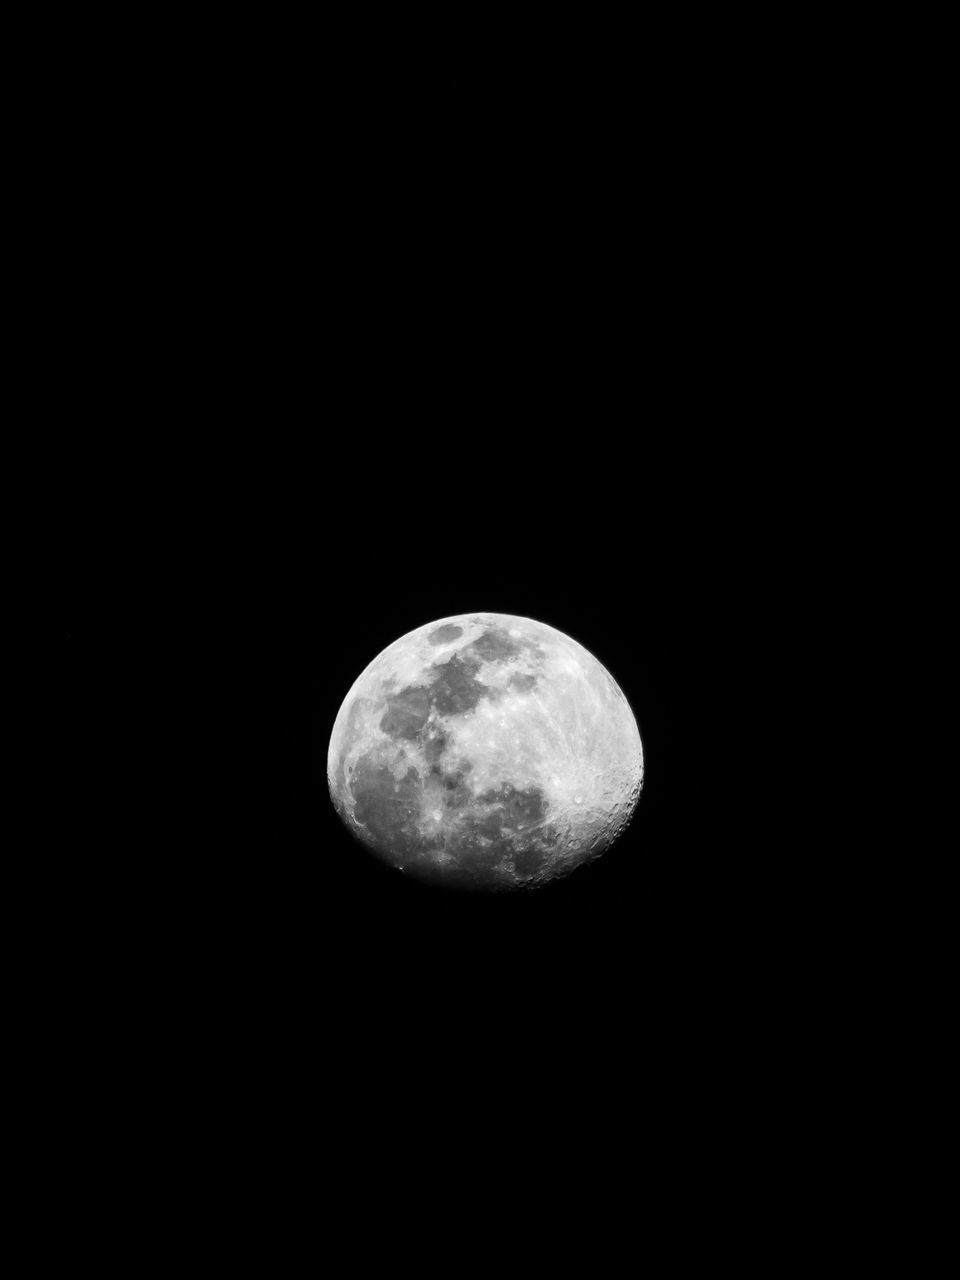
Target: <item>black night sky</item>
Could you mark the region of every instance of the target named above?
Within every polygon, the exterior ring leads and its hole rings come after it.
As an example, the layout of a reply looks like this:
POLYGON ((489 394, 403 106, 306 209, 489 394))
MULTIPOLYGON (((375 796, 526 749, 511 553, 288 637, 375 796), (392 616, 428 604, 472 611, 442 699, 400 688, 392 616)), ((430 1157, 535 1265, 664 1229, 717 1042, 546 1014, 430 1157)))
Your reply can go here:
POLYGON ((775 563, 748 491, 775 505, 779 480, 767 444, 782 346, 768 322, 767 278, 743 268, 744 220, 730 210, 738 159, 709 145, 711 112, 661 80, 599 76, 564 88, 510 72, 493 79, 465 70, 445 75, 310 79, 275 75, 267 97, 223 97, 180 120, 143 118, 123 185, 128 212, 108 235, 127 267, 107 286, 78 265, 75 297, 102 299, 112 337, 97 346, 111 376, 82 352, 63 377, 108 427, 66 441, 51 464, 60 515, 58 656, 76 857, 65 872, 65 899, 89 900, 80 941, 120 1022, 172 1060, 184 1052, 206 1078, 229 1145, 244 1139, 226 1120, 251 1092, 291 1129, 435 1133, 517 1111, 617 1136, 635 1151, 642 1128, 710 1124, 728 1046, 752 1038, 779 1001, 783 971, 769 964, 793 910, 752 759, 774 750, 755 727, 756 679, 777 636, 765 602, 775 563), (470 610, 512 613, 541 620, 578 640, 610 670, 633 708, 645 749, 645 786, 630 829, 604 858, 539 892, 493 897, 428 889, 385 868, 349 838, 328 800, 325 769, 329 730, 351 683, 385 646, 422 623, 470 610))

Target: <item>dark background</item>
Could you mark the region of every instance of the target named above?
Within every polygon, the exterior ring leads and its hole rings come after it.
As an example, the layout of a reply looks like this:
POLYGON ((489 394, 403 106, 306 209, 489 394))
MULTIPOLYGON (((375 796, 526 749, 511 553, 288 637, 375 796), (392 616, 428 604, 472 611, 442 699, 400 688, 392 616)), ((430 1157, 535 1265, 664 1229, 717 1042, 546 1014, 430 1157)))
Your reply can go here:
POLYGON ((85 978, 122 1042, 129 1072, 156 1075, 155 1117, 175 1128, 198 1118, 221 1154, 270 1143, 277 1131, 315 1151, 335 1145, 347 1179, 375 1144, 380 1180, 402 1179, 411 1144, 468 1145, 485 1162, 507 1159, 503 1126, 521 1122, 539 1161, 581 1142, 610 1143, 620 1161, 655 1143, 666 1180, 682 1166, 687 1142, 715 1129, 728 1143, 745 1095, 760 1098, 791 1038, 779 1015, 809 951, 788 952, 804 881, 789 812, 771 815, 778 746, 766 729, 778 696, 770 659, 786 625, 769 601, 783 564, 771 517, 784 494, 807 387, 779 304, 808 251, 778 218, 790 179, 775 163, 790 114, 764 125, 765 88, 724 95, 670 58, 638 76, 438 73, 272 72, 261 82, 245 64, 159 86, 128 112, 130 88, 104 102, 104 125, 64 148, 77 165, 64 184, 78 213, 63 253, 61 324, 76 355, 58 374, 92 426, 57 444, 48 471, 57 514, 56 651, 74 848, 61 884, 85 978), (325 751, 337 709, 362 668, 399 635, 434 619, 474 609, 532 616, 574 637, 610 670, 633 708, 645 748, 645 784, 632 826, 604 858, 538 893, 489 898, 426 889, 386 869, 345 835, 326 794, 325 751))

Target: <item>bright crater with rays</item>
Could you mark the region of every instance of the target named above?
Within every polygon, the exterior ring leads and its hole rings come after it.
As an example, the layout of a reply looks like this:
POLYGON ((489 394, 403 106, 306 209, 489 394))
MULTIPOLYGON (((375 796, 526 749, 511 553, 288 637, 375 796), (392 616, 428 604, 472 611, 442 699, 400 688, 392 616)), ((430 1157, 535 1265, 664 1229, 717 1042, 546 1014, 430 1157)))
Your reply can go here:
POLYGON ((384 861, 421 879, 458 887, 500 890, 541 885, 605 851, 630 821, 643 781, 643 753, 636 721, 619 687, 602 665, 576 641, 543 623, 510 615, 478 613, 437 620, 407 634, 385 649, 360 675, 340 707, 328 748, 328 782, 333 803, 348 829, 384 861))

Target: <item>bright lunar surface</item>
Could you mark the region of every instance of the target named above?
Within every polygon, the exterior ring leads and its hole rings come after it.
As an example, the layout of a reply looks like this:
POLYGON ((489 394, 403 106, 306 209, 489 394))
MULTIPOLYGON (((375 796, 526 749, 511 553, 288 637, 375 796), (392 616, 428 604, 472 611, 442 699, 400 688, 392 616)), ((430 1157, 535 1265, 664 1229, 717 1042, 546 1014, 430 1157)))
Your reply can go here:
POLYGON ((483 612, 442 619, 410 632, 385 649, 358 678, 340 707, 328 748, 328 782, 334 805, 350 831, 386 862, 421 879, 458 887, 495 890, 538 886, 605 851, 628 824, 644 778, 641 740, 632 711, 614 679, 586 649, 563 633, 531 619, 483 612))

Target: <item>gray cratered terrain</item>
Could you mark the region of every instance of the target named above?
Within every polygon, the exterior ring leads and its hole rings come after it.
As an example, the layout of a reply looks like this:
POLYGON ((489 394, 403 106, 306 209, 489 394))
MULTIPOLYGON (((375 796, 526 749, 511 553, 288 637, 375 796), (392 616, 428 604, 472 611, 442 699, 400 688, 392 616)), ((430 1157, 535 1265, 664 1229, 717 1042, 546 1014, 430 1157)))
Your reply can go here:
POLYGON ((347 694, 334 724, 328 752, 328 782, 333 803, 350 831, 385 861, 421 879, 454 886, 498 890, 543 884, 606 850, 627 824, 637 803, 643 776, 642 746, 634 716, 620 689, 604 667, 577 642, 545 624, 511 615, 480 613, 441 619, 402 636, 372 661, 347 694))

